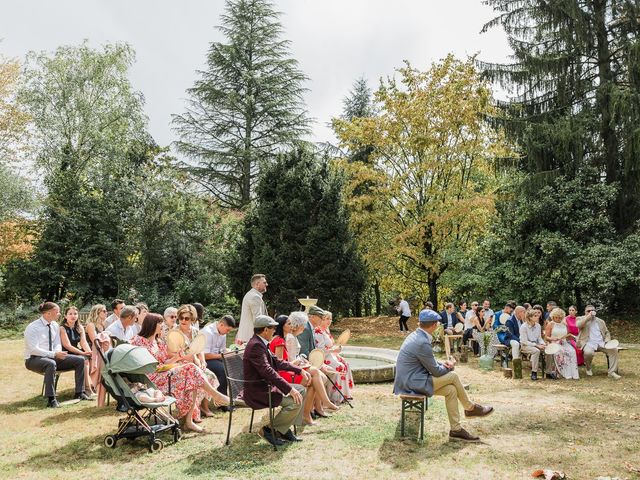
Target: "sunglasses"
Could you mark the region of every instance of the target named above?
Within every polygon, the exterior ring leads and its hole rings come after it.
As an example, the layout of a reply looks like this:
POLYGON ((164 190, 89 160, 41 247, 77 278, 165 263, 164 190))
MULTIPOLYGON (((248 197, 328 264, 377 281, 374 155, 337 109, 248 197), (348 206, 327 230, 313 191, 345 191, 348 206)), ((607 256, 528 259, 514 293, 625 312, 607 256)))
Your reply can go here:
POLYGON ((191 317, 180 317, 179 320, 182 321, 191 321, 191 317))
POLYGON ((169 318, 177 318, 177 315, 169 315, 169 318))

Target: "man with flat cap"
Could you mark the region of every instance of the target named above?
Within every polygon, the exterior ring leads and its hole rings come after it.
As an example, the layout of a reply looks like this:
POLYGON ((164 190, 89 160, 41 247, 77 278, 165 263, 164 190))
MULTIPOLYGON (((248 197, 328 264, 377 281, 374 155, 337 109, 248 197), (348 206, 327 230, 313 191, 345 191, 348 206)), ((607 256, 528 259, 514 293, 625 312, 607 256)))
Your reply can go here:
POLYGON ((308 311, 308 318, 309 320, 306 324, 303 332, 298 335, 297 339, 300 344, 300 354, 308 357, 310 352, 315 348, 314 333, 314 329, 320 326, 322 319, 327 313, 321 308, 313 304, 308 311))
POLYGON ((430 397, 434 395, 444 396, 450 425, 449 439, 454 440, 479 441, 479 437, 472 435, 461 426, 458 402, 462 403, 466 417, 484 416, 492 413, 494 407, 484 407, 471 401, 456 372, 454 372, 455 360, 451 359, 444 362, 438 362, 433 355, 431 334, 437 329, 441 319, 440 315, 433 310, 425 309, 419 313, 419 327, 406 338, 401 347, 397 360, 394 387, 394 394, 420 394, 430 397))
POLYGON ((269 408, 269 400, 267 384, 272 385, 271 396, 271 404, 274 408, 278 406, 282 407, 280 411, 274 418, 273 422, 274 432, 267 426, 263 427, 262 436, 270 443, 277 446, 283 445, 285 441, 293 442, 300 441, 290 429, 291 425, 303 425, 303 406, 306 390, 304 385, 311 385, 311 377, 308 372, 286 361, 282 361, 270 352, 268 345, 274 334, 277 323, 270 317, 266 315, 257 315, 254 324, 254 334, 247 344, 243 358, 244 378, 247 382, 244 387, 243 399, 248 406, 255 409, 269 408), (290 371, 303 377, 302 385, 288 383, 278 375, 277 370, 290 371))

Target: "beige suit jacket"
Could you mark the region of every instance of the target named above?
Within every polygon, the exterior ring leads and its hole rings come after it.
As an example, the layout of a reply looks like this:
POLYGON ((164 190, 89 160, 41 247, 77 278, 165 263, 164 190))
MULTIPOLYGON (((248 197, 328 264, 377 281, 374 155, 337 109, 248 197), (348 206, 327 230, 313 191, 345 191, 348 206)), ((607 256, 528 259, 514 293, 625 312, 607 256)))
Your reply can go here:
POLYGON ((267 315, 267 311, 266 306, 262 298, 262 294, 253 288, 244 295, 242 303, 240 322, 236 339, 246 343, 252 338, 255 318, 259 315, 267 315))
POLYGON ((579 330, 579 333, 577 341, 577 347, 581 349, 588 343, 590 336, 591 327, 597 324, 600 328, 600 330, 604 338, 605 343, 611 340, 611 335, 604 321, 597 317, 593 317, 590 315, 577 317, 576 324, 579 330))

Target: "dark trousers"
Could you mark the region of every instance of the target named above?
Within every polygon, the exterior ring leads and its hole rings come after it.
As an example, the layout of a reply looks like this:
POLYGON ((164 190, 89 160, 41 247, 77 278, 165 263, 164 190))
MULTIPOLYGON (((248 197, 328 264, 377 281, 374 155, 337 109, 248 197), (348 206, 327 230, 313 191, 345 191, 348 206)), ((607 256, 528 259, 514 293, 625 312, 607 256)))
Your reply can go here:
POLYGON ((399 325, 400 331, 406 331, 410 330, 408 328, 407 322, 409 318, 409 317, 401 315, 399 318, 399 325))
POLYGON ((227 379, 225 373, 223 362, 221 359, 210 359, 206 360, 207 368, 215 374, 219 382, 219 387, 216 389, 221 393, 227 395, 227 379))
POLYGON ((48 397, 53 397, 57 394, 54 389, 55 376, 57 371, 66 371, 75 370, 75 393, 78 394, 84 392, 85 366, 85 357, 77 355, 68 354, 65 359, 61 360, 45 357, 33 356, 25 360, 25 365, 28 370, 45 375, 45 395, 48 397))
MULTIPOLYGON (((473 334, 474 328, 470 328, 470 329, 465 330, 463 334, 463 342, 461 342, 465 345, 467 344, 468 340, 473 338, 473 334)), ((474 354, 477 355, 479 354, 479 346, 478 342, 473 342, 472 346, 474 354)))

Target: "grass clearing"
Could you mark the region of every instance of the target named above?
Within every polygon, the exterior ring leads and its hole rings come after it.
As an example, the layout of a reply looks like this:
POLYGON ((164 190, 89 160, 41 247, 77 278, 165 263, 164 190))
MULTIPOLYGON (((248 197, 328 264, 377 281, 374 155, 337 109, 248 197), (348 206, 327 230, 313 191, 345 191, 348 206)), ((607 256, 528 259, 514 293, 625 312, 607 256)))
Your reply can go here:
MULTIPOLYGON (((448 443, 448 425, 443 401, 437 398, 430 402, 425 425, 425 443, 421 446, 411 439, 399 439, 400 402, 391 395, 391 384, 357 385, 353 410, 345 406, 331 418, 322 420, 318 426, 305 428, 304 441, 276 452, 256 435, 246 433, 250 412, 243 409, 234 414, 232 447, 223 446, 227 416, 221 413, 204 421, 207 435, 187 434, 175 445, 167 435, 163 452, 150 454, 143 439, 134 442, 120 441, 114 450, 102 446, 103 437, 114 432, 120 415, 111 408, 98 409, 92 401, 53 410, 46 409, 41 394, 42 377, 24 369, 21 339, 0 341, 0 442, 2 478, 66 479, 73 477, 168 479, 189 477, 194 479, 287 478, 312 476, 316 479, 356 478, 525 479, 537 468, 552 468, 564 471, 570 479, 596 479, 599 475, 632 479, 640 478, 624 465, 640 467, 640 378, 634 369, 640 360, 640 350, 621 351, 620 371, 624 378, 618 382, 606 378, 606 358, 597 354, 594 377, 576 381, 537 381, 505 379, 499 371, 487 373, 479 371, 474 361, 457 368, 462 378, 470 384, 473 399, 493 405, 497 411, 487 418, 463 422, 484 440, 479 444, 448 443)), ((374 320, 352 319, 337 324, 336 329, 351 328, 354 344, 397 348, 404 339, 393 320, 378 319, 378 329, 374 320)), ((73 396, 73 374, 62 374, 59 389, 63 401, 73 396)), ((417 433, 417 417, 409 418, 409 433, 417 433)))

